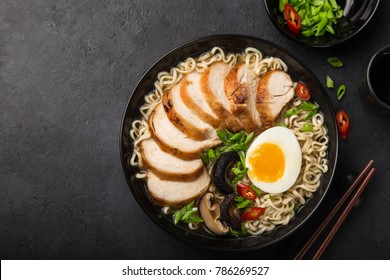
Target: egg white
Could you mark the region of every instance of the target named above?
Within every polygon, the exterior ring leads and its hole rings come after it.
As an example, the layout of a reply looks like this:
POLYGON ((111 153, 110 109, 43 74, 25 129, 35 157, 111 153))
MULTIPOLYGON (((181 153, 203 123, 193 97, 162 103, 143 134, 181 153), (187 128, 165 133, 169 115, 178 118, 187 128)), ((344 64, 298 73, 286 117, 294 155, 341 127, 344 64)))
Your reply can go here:
POLYGON ((246 166, 248 169, 248 174, 249 178, 255 186, 259 188, 263 191, 272 194, 281 193, 291 188, 298 178, 301 169, 302 159, 302 155, 300 146, 296 137, 290 129, 284 127, 278 126, 266 130, 255 139, 249 148, 246 155, 246 166), (281 150, 285 158, 285 166, 283 175, 274 182, 264 182, 250 175, 253 168, 249 160, 250 157, 257 147, 264 143, 271 143, 277 145, 281 150))

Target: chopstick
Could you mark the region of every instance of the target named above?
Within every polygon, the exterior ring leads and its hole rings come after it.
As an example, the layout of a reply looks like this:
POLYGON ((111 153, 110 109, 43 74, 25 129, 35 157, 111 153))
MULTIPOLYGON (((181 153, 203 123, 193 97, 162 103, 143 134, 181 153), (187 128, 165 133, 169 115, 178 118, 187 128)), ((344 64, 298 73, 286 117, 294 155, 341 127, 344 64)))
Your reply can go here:
POLYGON ((371 159, 359 174, 343 196, 337 204, 325 219, 294 259, 298 260, 302 259, 324 231, 324 230, 329 224, 335 216, 336 214, 347 201, 353 192, 356 191, 350 199, 347 205, 342 212, 332 228, 312 258, 314 260, 319 259, 322 255, 337 232, 357 201, 374 174, 376 168, 372 168, 374 161, 371 159))

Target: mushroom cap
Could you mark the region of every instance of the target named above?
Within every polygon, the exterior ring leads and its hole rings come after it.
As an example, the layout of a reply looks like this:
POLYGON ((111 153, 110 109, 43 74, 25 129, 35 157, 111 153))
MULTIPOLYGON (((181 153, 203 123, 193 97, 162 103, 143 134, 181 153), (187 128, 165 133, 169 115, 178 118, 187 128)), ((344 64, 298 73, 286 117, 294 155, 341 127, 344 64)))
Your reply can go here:
POLYGON ((220 204, 214 201, 214 194, 210 192, 207 192, 200 198, 198 206, 199 212, 207 228, 214 233, 218 235, 223 235, 229 233, 229 228, 223 223, 219 220, 220 216, 220 204))
POLYGON ((221 221, 234 229, 239 229, 241 226, 241 222, 239 212, 235 205, 235 197, 238 196, 234 193, 231 193, 224 198, 220 204, 220 219, 221 221))
POLYGON ((229 174, 232 168, 240 159, 238 152, 234 151, 230 151, 228 152, 222 153, 215 163, 212 170, 211 179, 213 183, 219 191, 225 194, 232 193, 234 191, 232 187, 229 182, 229 174))

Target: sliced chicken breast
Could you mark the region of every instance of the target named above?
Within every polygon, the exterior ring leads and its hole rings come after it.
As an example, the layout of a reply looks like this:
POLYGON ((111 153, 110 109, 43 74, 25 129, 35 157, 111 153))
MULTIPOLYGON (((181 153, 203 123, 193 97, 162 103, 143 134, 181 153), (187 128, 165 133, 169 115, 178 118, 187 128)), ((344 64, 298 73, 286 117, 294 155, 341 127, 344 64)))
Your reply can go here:
POLYGON ((162 101, 165 111, 169 119, 172 123, 174 125, 186 135, 191 138, 195 140, 203 140, 212 138, 216 136, 216 132, 214 128, 208 124, 202 121, 193 111, 189 109, 181 99, 180 92, 181 82, 180 82, 167 92, 163 93, 162 101))
POLYGON ((198 159, 194 160, 183 160, 161 150, 157 143, 151 138, 141 142, 140 149, 142 158, 142 162, 143 166, 150 169, 155 174, 162 179, 168 180, 187 181, 195 178, 200 175, 202 171, 204 166, 202 160, 198 159))
POLYGON ((232 113, 230 109, 230 105, 225 93, 224 82, 225 78, 228 74, 230 70, 229 66, 222 62, 218 62, 211 65, 208 70, 203 73, 200 81, 202 92, 210 107, 217 116, 223 121, 222 126, 223 128, 227 128, 233 131, 238 131, 242 129, 242 126, 240 122, 232 113))
POLYGON ((245 64, 235 66, 231 69, 225 79, 225 93, 229 102, 231 112, 241 123, 246 132, 258 131, 261 126, 261 122, 256 109, 253 105, 255 103, 257 86, 258 79, 253 71, 247 68, 245 64))
POLYGON ((202 151, 211 147, 217 146, 220 142, 218 137, 201 141, 197 141, 188 137, 169 121, 162 104, 159 104, 152 113, 149 119, 149 128, 153 138, 162 150, 176 157, 187 160, 192 159, 199 159, 202 151))
POLYGON ((200 84, 201 74, 197 72, 193 72, 186 75, 181 84, 180 95, 181 99, 188 108, 203 121, 209 124, 214 127, 218 127, 221 122, 217 116, 212 110, 207 102, 201 89, 200 84))
POLYGON ((147 188, 153 200, 158 204, 162 206, 177 206, 182 205, 193 200, 207 191, 210 182, 210 178, 205 167, 202 172, 198 177, 193 180, 189 181, 180 181, 164 180, 158 177, 157 175, 150 171, 148 171, 147 180, 147 188))
POLYGON ((257 109, 261 117, 261 120, 265 127, 266 128, 272 125, 281 112, 284 107, 290 102, 294 95, 294 84, 290 76, 286 72, 278 70, 274 70, 266 73, 260 80, 257 91, 257 97, 256 99, 257 109))

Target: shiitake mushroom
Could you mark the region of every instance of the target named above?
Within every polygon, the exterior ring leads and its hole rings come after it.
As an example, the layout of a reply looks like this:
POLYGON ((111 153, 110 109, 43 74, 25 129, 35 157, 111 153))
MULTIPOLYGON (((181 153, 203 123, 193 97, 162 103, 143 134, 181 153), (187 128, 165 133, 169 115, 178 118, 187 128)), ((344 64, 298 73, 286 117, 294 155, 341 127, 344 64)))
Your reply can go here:
POLYGON ((230 184, 230 181, 233 180, 234 176, 232 169, 240 159, 238 152, 234 151, 230 151, 228 152, 222 153, 213 166, 211 176, 212 183, 214 184, 219 191, 225 194, 231 194, 234 190, 230 184))
POLYGON ((232 194, 229 194, 224 198, 220 204, 220 220, 228 226, 234 229, 240 229, 241 227, 241 221, 239 213, 239 211, 236 207, 235 202, 235 197, 238 196, 234 193, 230 193, 232 194))
POLYGON ((210 192, 207 192, 199 199, 198 208, 205 225, 209 230, 218 235, 223 235, 229 233, 229 227, 224 223, 220 219, 220 204, 216 202, 214 198, 214 194, 210 192))

